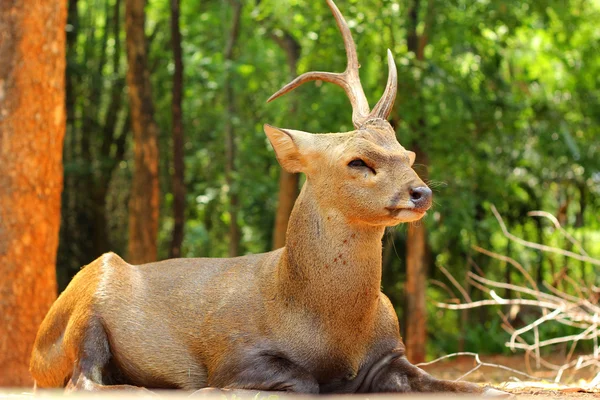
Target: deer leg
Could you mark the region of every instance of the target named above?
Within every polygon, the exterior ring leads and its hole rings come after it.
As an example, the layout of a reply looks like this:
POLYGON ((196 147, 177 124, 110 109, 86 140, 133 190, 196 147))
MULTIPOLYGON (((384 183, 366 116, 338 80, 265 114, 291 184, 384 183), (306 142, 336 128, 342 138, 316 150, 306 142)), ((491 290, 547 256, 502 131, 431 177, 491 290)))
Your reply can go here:
POLYGON ((363 385, 363 390, 369 392, 426 392, 467 393, 498 397, 508 397, 512 395, 489 387, 483 387, 467 382, 459 382, 437 379, 427 373, 421 369, 413 365, 403 356, 397 354, 384 357, 380 362, 376 363, 368 375, 367 379, 363 385))
POLYGON ((145 388, 131 385, 106 385, 97 383, 83 373, 78 375, 76 379, 71 379, 65 389, 65 393, 69 393, 77 391, 103 392, 106 391, 125 391, 142 395, 155 395, 155 393, 145 388))
MULTIPOLYGON (((305 369, 282 356, 268 353, 263 351, 259 352, 252 350, 240 359, 232 357, 231 361, 224 364, 209 377, 209 386, 217 388, 224 393, 238 393, 248 395, 259 391, 309 393, 314 394, 319 393, 319 385, 315 378, 305 369)), ((195 392, 200 395, 216 389, 206 388, 195 392)))
POLYGON ((65 392, 82 391, 89 391, 124 390, 132 392, 138 392, 145 395, 154 393, 144 388, 126 384, 111 385, 107 384, 110 367, 111 354, 107 335, 101 323, 97 317, 92 316, 89 321, 85 335, 79 351, 79 356, 75 364, 72 375, 65 388, 65 392))
POLYGON ((284 394, 289 393, 284 391, 266 391, 243 389, 222 389, 210 387, 206 387, 195 391, 188 396, 188 397, 200 399, 208 399, 212 400, 220 398, 224 395, 226 399, 245 399, 258 400, 279 394, 284 394))

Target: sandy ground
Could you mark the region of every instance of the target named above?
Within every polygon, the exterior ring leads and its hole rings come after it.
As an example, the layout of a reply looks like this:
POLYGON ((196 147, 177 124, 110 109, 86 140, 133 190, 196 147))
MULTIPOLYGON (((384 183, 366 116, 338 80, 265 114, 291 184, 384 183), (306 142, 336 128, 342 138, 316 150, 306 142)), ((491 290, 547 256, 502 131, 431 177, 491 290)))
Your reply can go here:
MULTIPOLYGON (((537 380, 522 377, 512 372, 492 367, 482 367, 464 379, 484 385, 491 385, 514 395, 519 399, 577 399, 581 398, 590 399, 600 399, 600 386, 590 387, 589 383, 599 371, 590 369, 565 373, 561 384, 554 383, 555 372, 546 370, 536 370, 529 368, 522 355, 514 356, 480 356, 483 362, 497 364, 528 373, 541 379, 537 380)), ((38 398, 50 400, 67 397, 71 399, 97 399, 101 398, 124 399, 138 399, 142 398, 161 399, 181 399, 188 398, 190 394, 181 392, 160 392, 154 395, 143 395, 120 392, 97 394, 82 393, 66 396, 60 391, 40 391, 34 394, 29 390, 0 390, 0 399, 27 399, 38 398)), ((438 362, 422 368, 438 378, 447 379, 457 379, 477 365, 471 357, 461 357, 438 362)), ((191 397, 220 400, 228 399, 235 400, 259 400, 263 399, 272 400, 288 399, 299 400, 314 398, 314 396, 271 394, 267 392, 244 394, 237 392, 225 395, 221 394, 214 394, 191 397)), ((318 396, 322 398, 336 400, 351 399, 355 400, 364 399, 383 400, 400 398, 407 399, 415 398, 421 400, 446 398, 459 396, 411 394, 388 395, 336 395, 318 396)), ((550 361, 560 364, 558 356, 550 361)), ((467 399, 474 397, 464 396, 459 397, 467 399)))
MULTIPOLYGON (((191 397, 212 400, 260 400, 264 399, 269 400, 303 400, 312 399, 316 397, 334 400, 373 400, 406 399, 431 400, 460 397, 466 399, 482 397, 464 396, 405 394, 392 395, 388 394, 368 395, 335 395, 313 396, 271 394, 264 392, 255 395, 245 396, 240 394, 195 396, 191 397)), ((73 400, 80 399, 84 400, 111 399, 137 400, 142 399, 163 399, 170 400, 189 399, 189 393, 165 392, 149 395, 139 395, 113 392, 100 394, 72 394, 66 395, 61 392, 39 392, 35 394, 19 391, 0 392, 0 399, 18 399, 22 400, 39 398, 49 400, 67 398, 73 400)), ((550 389, 542 387, 532 387, 524 386, 517 388, 511 388, 505 387, 504 390, 518 399, 578 399, 582 398, 589 399, 600 399, 600 392, 581 391, 577 388, 563 389, 550 389)), ((503 387, 499 384, 498 389, 503 387)))
MULTIPOLYGON (((488 356, 480 356, 482 362, 501 365, 519 371, 527 373, 540 379, 536 380, 500 368, 484 366, 468 375, 465 380, 482 384, 490 384, 499 389, 518 395, 519 399, 534 398, 600 398, 600 386, 591 387, 590 383, 598 371, 591 368, 575 371, 570 370, 564 373, 560 384, 553 383, 557 372, 545 369, 536 370, 533 359, 528 365, 523 355, 505 356, 500 355, 488 356)), ((453 380, 462 376, 477 365, 472 357, 460 357, 438 362, 430 366, 421 367, 438 378, 453 380)), ((560 365, 565 361, 561 355, 546 357, 550 362, 560 365)))

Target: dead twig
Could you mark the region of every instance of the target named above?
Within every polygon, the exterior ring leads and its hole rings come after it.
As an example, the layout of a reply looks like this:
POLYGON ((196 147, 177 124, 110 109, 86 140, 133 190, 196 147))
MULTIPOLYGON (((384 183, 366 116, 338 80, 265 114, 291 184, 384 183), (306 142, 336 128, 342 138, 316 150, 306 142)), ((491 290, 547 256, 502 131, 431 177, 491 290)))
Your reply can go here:
POLYGON ((415 365, 419 367, 431 365, 440 361, 446 359, 453 357, 462 356, 469 356, 473 357, 477 365, 454 381, 459 381, 463 379, 480 368, 483 367, 489 367, 502 369, 531 379, 537 380, 541 380, 541 378, 533 376, 518 370, 510 368, 500 364, 490 363, 481 361, 479 354, 472 352, 458 352, 443 356, 431 361, 420 363, 415 365))
POLYGON ((460 292, 463 296, 466 301, 470 302, 472 301, 466 290, 461 286, 458 282, 444 267, 440 265, 439 268, 450 281, 460 292))
POLYGON ((543 251, 557 254, 572 258, 581 261, 588 262, 595 265, 600 265, 600 260, 587 256, 578 254, 573 252, 537 243, 524 240, 511 234, 507 229, 502 218, 493 204, 491 207, 493 213, 497 220, 500 225, 502 231, 505 236, 515 242, 527 247, 543 251))
POLYGON ((560 224, 558 220, 555 216, 550 213, 543 211, 532 211, 527 214, 529 216, 543 217, 546 218, 552 222, 556 229, 560 231, 570 242, 579 248, 581 254, 589 257, 589 254, 585 250, 580 242, 567 232, 560 224))
POLYGON ((493 252, 474 245, 472 248, 477 251, 481 253, 497 259, 508 263, 515 267, 518 271, 519 270, 528 281, 535 290, 539 290, 537 285, 535 281, 522 265, 513 259, 493 252))
MULTIPOLYGON (((560 274, 563 281, 567 281, 573 294, 567 293, 545 282, 542 284, 546 291, 542 292, 536 282, 522 264, 513 259, 477 246, 472 246, 475 251, 507 263, 520 272, 527 284, 523 287, 513 283, 498 282, 485 277, 481 268, 476 268, 479 274, 468 271, 467 282, 474 287, 489 295, 490 299, 471 301, 464 289, 445 268, 439 267, 449 281, 464 295, 465 303, 451 304, 447 302, 437 302, 437 307, 454 310, 462 310, 493 305, 503 305, 535 307, 541 310, 541 315, 522 327, 515 329, 508 318, 500 311, 503 329, 510 334, 510 339, 504 344, 512 350, 520 349, 525 351, 527 369, 531 371, 529 357, 535 358, 537 368, 544 367, 556 371, 555 381, 559 383, 566 371, 594 367, 600 371, 600 308, 598 301, 600 290, 594 286, 586 287, 585 283, 581 283, 568 276, 563 270, 560 274), (563 346, 569 343, 565 364, 556 365, 543 359, 540 349, 551 346, 563 346), (576 333, 560 337, 542 338, 540 328, 547 323, 557 323, 581 330, 576 333), (593 351, 591 355, 581 356, 572 361, 578 344, 584 341, 592 341, 593 351), (516 294, 520 298, 510 299, 502 298, 495 290, 504 289, 516 294), (524 335, 532 333, 533 338, 532 343, 528 341, 524 335)), ((581 254, 553 247, 526 241, 511 234, 508 230, 496 208, 492 205, 492 210, 505 236, 510 240, 527 247, 560 255, 599 266, 600 260, 590 257, 577 240, 562 228, 554 216, 546 212, 538 211, 530 213, 531 216, 544 217, 550 220, 554 225, 570 242, 578 247, 581 254)), ((426 365, 454 355, 466 355, 474 357, 478 364, 458 379, 461 379, 489 363, 482 363, 477 354, 462 352, 446 356, 422 365, 426 365)), ((593 380, 600 380, 599 371, 593 380)), ((520 375, 532 377, 528 374, 519 372, 520 375)), ((508 369, 502 366, 492 365, 499 368, 508 369)), ((469 258, 469 264, 474 265, 473 261, 469 258)))

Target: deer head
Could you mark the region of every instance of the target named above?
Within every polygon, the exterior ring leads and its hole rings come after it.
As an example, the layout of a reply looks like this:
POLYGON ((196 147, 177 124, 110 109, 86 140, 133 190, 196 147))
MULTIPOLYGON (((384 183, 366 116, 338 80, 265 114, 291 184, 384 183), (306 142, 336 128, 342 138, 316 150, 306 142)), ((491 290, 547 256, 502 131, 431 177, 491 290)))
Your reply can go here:
POLYGON ((339 10, 332 0, 327 0, 343 37, 348 61, 346 70, 342 73, 318 72, 308 72, 298 77, 270 97, 269 102, 287 93, 306 82, 314 80, 320 80, 333 83, 344 89, 352 105, 355 130, 350 132, 325 134, 312 134, 296 130, 280 129, 266 124, 264 129, 276 153, 278 161, 285 170, 294 173, 302 172, 306 175, 320 209, 338 211, 348 222, 378 226, 391 226, 420 219, 431 206, 432 192, 412 169, 416 154, 407 150, 398 142, 394 130, 387 120, 392 110, 397 90, 397 72, 392 53, 388 49, 388 62, 389 72, 387 85, 382 97, 371 111, 360 81, 356 47, 347 24, 339 10))

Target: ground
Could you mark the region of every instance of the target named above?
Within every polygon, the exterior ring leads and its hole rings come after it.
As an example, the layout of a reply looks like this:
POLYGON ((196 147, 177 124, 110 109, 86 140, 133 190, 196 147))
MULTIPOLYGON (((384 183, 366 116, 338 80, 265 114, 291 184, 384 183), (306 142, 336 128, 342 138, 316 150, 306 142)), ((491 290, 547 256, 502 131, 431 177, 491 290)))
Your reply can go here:
MULTIPOLYGON (((600 398, 600 387, 591 388, 589 384, 599 371, 591 368, 575 371, 568 371, 564 373, 560 385, 553 382, 557 372, 545 369, 536 370, 534 360, 530 362, 532 368, 527 368, 527 363, 523 355, 504 356, 500 355, 480 356, 481 362, 500 365, 516 370, 524 372, 541 379, 539 381, 519 375, 514 372, 495 367, 483 366, 463 379, 482 384, 490 384, 498 388, 519 396, 520 399, 545 397, 554 398, 600 398)), ((462 376, 477 365, 473 357, 464 356, 438 362, 429 366, 421 367, 438 378, 449 379, 456 379, 462 376)), ((562 364, 564 360, 562 355, 545 357, 546 359, 556 364, 562 364)))
MULTIPOLYGON (((590 369, 565 373, 562 380, 564 384, 553 384, 555 373, 547 370, 528 370, 524 355, 504 356, 495 355, 491 356, 481 355, 481 362, 501 365, 516 370, 526 372, 541 379, 541 381, 520 377, 515 373, 495 367, 484 366, 468 375, 465 380, 482 384, 490 384, 501 390, 517 395, 519 400, 552 398, 567 399, 600 399, 600 387, 590 388, 589 383, 599 371, 590 369)), ((422 368, 438 378, 449 379, 457 379, 477 365, 472 357, 462 357, 444 360, 422 368)), ((15 391, 0 391, 0 399, 29 399, 36 397, 52 400, 64 397, 60 391, 42 392, 34 396, 30 391, 17 390, 15 391)), ((336 400, 349 399, 372 399, 376 398, 380 400, 399 399, 397 395, 355 395, 353 396, 326 396, 336 400)), ((174 392, 160 393, 159 398, 180 399, 187 398, 187 394, 174 392)), ((264 399, 275 400, 282 396, 275 396, 265 393, 265 395, 252 395, 247 399, 256 400, 264 399)), ((115 399, 140 398, 140 396, 125 395, 121 393, 114 393, 103 397, 111 397, 115 399)), ((98 399, 98 396, 69 396, 70 400, 75 400, 80 397, 87 399, 98 399)), ((419 400, 436 399, 444 396, 421 396, 416 396, 419 400)), ((549 361, 559 364, 561 359, 558 355, 554 357, 548 357, 549 361)), ((242 400, 244 396, 225 396, 229 399, 242 400)), ((226 398, 222 395, 205 396, 220 400, 226 398)), ((296 400, 308 398, 305 396, 292 396, 296 400)), ((410 396, 401 395, 405 399, 410 396)))

